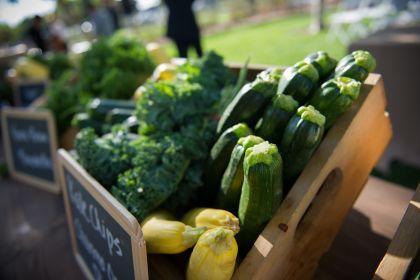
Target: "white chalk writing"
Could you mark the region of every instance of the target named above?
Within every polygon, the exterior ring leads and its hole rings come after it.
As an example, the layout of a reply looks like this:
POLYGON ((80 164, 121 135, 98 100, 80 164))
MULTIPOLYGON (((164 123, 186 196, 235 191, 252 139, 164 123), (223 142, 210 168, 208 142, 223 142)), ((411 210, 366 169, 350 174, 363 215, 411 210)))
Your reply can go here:
POLYGON ((96 206, 91 204, 88 205, 86 201, 85 201, 81 192, 75 190, 74 182, 71 177, 67 174, 67 180, 69 192, 70 199, 73 204, 77 210, 88 224, 91 225, 94 230, 107 242, 109 254, 113 257, 114 253, 118 256, 123 256, 122 250, 120 244, 120 239, 114 236, 110 230, 106 226, 103 219, 100 218, 98 210, 96 206))
POLYGON ((35 168, 42 169, 50 169, 52 168, 52 164, 51 160, 45 153, 37 154, 31 154, 27 153, 24 149, 20 148, 19 148, 17 152, 17 156, 19 160, 23 165, 35 168))
POLYGON ((40 130, 33 126, 28 127, 30 128, 25 127, 24 129, 16 127, 17 126, 12 125, 11 128, 11 135, 13 140, 19 142, 26 142, 30 141, 34 143, 42 143, 40 144, 48 143, 48 134, 40 130))

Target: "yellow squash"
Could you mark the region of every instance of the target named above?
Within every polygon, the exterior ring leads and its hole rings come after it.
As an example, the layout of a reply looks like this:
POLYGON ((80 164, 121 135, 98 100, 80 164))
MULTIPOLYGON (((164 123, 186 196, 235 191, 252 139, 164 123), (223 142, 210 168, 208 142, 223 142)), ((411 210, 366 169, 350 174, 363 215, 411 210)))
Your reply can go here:
POLYGON ((240 228, 239 225, 239 219, 229 212, 225 210, 220 209, 206 208, 196 208, 191 210, 183 216, 182 222, 190 226, 196 227, 200 227, 204 226, 210 229, 217 227, 223 227, 232 230, 234 234, 238 233, 240 228))
POLYGON ((141 225, 143 236, 146 242, 147 253, 178 254, 193 246, 201 235, 205 232, 206 228, 204 227, 196 228, 188 226, 181 222, 172 220, 174 217, 166 211, 157 211, 148 216, 141 225))
POLYGON ((207 231, 200 237, 191 254, 187 269, 187 280, 221 280, 230 279, 234 271, 238 248, 233 232, 231 230, 219 227, 207 231))

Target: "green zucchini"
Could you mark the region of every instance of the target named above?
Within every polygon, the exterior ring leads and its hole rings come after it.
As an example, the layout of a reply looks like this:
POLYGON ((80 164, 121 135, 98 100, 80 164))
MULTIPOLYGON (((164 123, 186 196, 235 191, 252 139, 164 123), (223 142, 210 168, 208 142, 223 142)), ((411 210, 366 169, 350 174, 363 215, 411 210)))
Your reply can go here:
POLYGON ((128 109, 115 108, 111 110, 106 114, 105 121, 106 123, 112 125, 122 123, 134 114, 134 110, 128 109))
POLYGON ((300 104, 304 104, 310 97, 313 91, 316 89, 319 78, 318 72, 313 65, 303 61, 297 63, 293 66, 286 69, 281 78, 279 82, 278 87, 277 93, 283 94, 290 95, 300 104))
POLYGON ((137 134, 139 129, 139 122, 137 118, 137 116, 130 116, 130 117, 126 119, 123 123, 123 126, 127 128, 129 132, 137 134))
POLYGON ((216 199, 217 194, 220 187, 222 177, 225 170, 228 165, 232 151, 237 142, 240 138, 251 134, 252 133, 249 127, 245 123, 241 123, 235 125, 223 132, 211 149, 209 157, 207 161, 206 166, 204 171, 204 175, 205 193, 206 191, 205 200, 211 203, 216 199))
POLYGON ((268 143, 267 141, 246 149, 243 167, 244 169, 244 180, 241 193, 238 214, 241 229, 237 236, 238 237, 239 247, 243 252, 247 252, 255 241, 280 204, 283 192, 282 173, 283 162, 276 145, 268 143))
POLYGON ((291 117, 293 116, 299 106, 298 102, 294 100, 292 96, 281 94, 276 94, 272 101, 266 109, 262 117, 257 124, 255 128, 255 134, 272 143, 279 144, 282 138, 283 133, 286 126, 291 117))
POLYGON ((330 75, 334 70, 337 64, 337 61, 333 58, 330 57, 327 53, 322 51, 320 51, 310 54, 304 58, 305 62, 313 65, 316 69, 318 73, 320 81, 321 80, 322 80, 330 75))
POLYGON ((245 137, 241 137, 233 149, 228 166, 225 171, 222 178, 220 191, 218 197, 218 206, 221 208, 236 214, 238 210, 239 202, 243 180, 244 173, 243 172, 243 160, 247 149, 265 141, 261 137, 250 135, 245 137))
POLYGON ((374 57, 367 51, 357 50, 348 55, 344 57, 339 61, 334 73, 334 77, 346 77, 351 78, 360 82, 362 82, 366 79, 370 72, 374 70, 376 66, 376 61, 374 57))
POLYGON ((325 117, 312 106, 303 106, 298 109, 296 114, 292 117, 287 125, 281 142, 280 149, 284 162, 284 172, 283 174, 286 188, 290 188, 302 171, 308 162, 321 141, 324 131, 325 117))
POLYGON ((245 84, 237 94, 230 104, 225 109, 218 124, 217 130, 217 134, 220 134, 228 128, 238 123, 243 122, 247 123, 250 127, 254 127, 261 116, 266 106, 275 94, 277 85, 281 75, 281 70, 278 68, 272 68, 261 72, 253 82, 245 84))
POLYGON ((326 119, 325 128, 326 129, 330 128, 337 118, 350 108, 359 95, 361 83, 353 79, 345 77, 338 77, 325 82, 315 93, 308 103, 310 105, 314 106, 318 111, 324 115, 326 119))
POLYGON ((123 100, 103 99, 95 98, 88 103, 87 108, 87 112, 92 119, 103 122, 108 112, 115 108, 135 110, 136 105, 133 101, 123 100))
POLYGON ((102 133, 102 129, 103 123, 96 120, 91 119, 88 113, 78 113, 73 117, 72 122, 72 126, 78 127, 79 129, 88 128, 92 128, 94 129, 96 134, 101 135, 102 133))

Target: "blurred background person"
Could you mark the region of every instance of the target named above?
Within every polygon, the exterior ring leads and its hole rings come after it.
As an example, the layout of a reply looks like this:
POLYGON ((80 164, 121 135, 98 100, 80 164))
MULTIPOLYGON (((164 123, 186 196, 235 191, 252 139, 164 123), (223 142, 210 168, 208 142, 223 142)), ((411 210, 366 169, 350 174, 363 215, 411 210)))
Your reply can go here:
POLYGON ((169 14, 167 24, 167 36, 172 39, 175 43, 177 47, 178 51, 180 57, 186 58, 187 56, 189 47, 194 47, 197 54, 200 58, 202 55, 202 51, 200 39, 200 31, 198 26, 194 15, 192 9, 192 4, 194 0, 164 0, 169 10, 169 14))
POLYGON ((32 20, 31 24, 27 32, 27 34, 29 38, 37 48, 41 49, 43 53, 44 52, 48 51, 48 47, 43 28, 42 23, 43 23, 42 18, 38 15, 36 15, 32 20))
POLYGON ((89 10, 89 20, 93 27, 93 30, 97 36, 102 36, 107 37, 112 35, 116 29, 111 15, 105 6, 101 5, 97 7, 89 2, 88 8, 89 10))
POLYGON ((110 15, 112 19, 112 22, 114 26, 114 31, 120 28, 119 17, 117 10, 117 9, 113 0, 103 0, 104 6, 110 15))
POLYGON ((68 48, 67 44, 68 32, 66 27, 63 21, 55 14, 52 20, 49 25, 50 41, 50 45, 51 51, 60 52, 67 52, 68 48))

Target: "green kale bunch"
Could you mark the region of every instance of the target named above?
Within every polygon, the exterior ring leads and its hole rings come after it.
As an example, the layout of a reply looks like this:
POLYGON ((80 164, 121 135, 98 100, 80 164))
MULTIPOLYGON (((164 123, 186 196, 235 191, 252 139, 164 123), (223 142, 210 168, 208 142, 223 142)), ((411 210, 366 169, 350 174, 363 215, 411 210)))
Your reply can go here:
POLYGON ((67 55, 63 53, 52 53, 47 55, 47 61, 49 69, 49 76, 51 80, 56 80, 60 78, 62 74, 63 74, 69 70, 73 69, 73 66, 70 61, 67 55))
POLYGON ((136 154, 132 161, 134 168, 128 170, 120 175, 115 186, 113 186, 111 192, 132 214, 140 220, 142 220, 153 210, 162 204, 169 197, 176 192, 179 183, 184 175, 185 171, 189 164, 189 160, 183 153, 182 139, 177 136, 170 136, 168 135, 158 140, 150 137, 144 136, 140 137, 138 141, 134 141, 133 146, 136 146, 136 154))
POLYGON ((129 144, 133 141, 133 136, 118 127, 115 127, 112 132, 101 137, 97 136, 92 128, 87 128, 80 131, 77 135, 75 141, 75 148, 80 164, 96 179, 105 187, 109 188, 117 181, 118 175, 131 168, 132 166, 132 159, 136 154, 136 150, 133 145, 129 144))
POLYGON ((204 162, 214 141, 217 122, 214 117, 217 112, 217 108, 220 98, 220 93, 223 87, 230 85, 233 81, 231 71, 224 65, 222 57, 213 52, 208 52, 201 59, 188 61, 178 68, 177 79, 171 81, 147 82, 144 86, 141 97, 137 104, 136 115, 139 122, 139 133, 157 141, 169 136, 177 141, 180 146, 179 153, 188 160, 189 165, 172 193, 165 203, 165 207, 173 211, 181 211, 194 204, 200 188, 203 184, 201 179, 204 162))
POLYGON ((234 82, 234 76, 232 72, 225 66, 223 62, 223 58, 214 51, 209 51, 204 54, 202 58, 195 60, 190 60, 186 63, 180 66, 178 70, 178 77, 187 81, 191 83, 197 83, 207 89, 216 89, 220 90, 224 87, 234 82))
POLYGON ((81 109, 80 104, 79 96, 78 94, 77 79, 74 72, 70 71, 65 71, 58 79, 51 82, 46 94, 47 98, 46 102, 42 107, 49 109, 53 113, 56 122, 57 132, 59 136, 63 134, 70 126, 73 116, 81 109))
MULTIPOLYGON (((214 141, 217 122, 214 117, 220 97, 220 90, 229 83, 230 72, 223 64, 222 58, 214 53, 206 54, 201 60, 190 61, 181 67, 176 79, 172 81, 147 82, 143 86, 142 94, 138 101, 136 109, 136 116, 139 121, 139 138, 122 147, 128 147, 130 152, 123 153, 130 156, 130 160, 119 160, 121 146, 108 145, 107 137, 97 138, 92 131, 85 133, 85 145, 79 144, 78 154, 86 159, 80 159, 81 164, 96 178, 101 182, 107 181, 107 187, 112 182, 111 193, 135 216, 141 220, 152 211, 163 204, 166 208, 176 211, 181 211, 197 201, 199 190, 202 185, 202 176, 203 164, 214 141), (81 155, 89 150, 95 150, 89 156, 81 155), (113 178, 103 178, 108 176, 113 178)), ((118 54, 120 61, 125 61, 125 65, 132 70, 134 66, 130 64, 129 59, 125 60, 125 51, 118 54)), ((123 43, 119 43, 122 49, 128 47, 123 43)), ((114 67, 121 67, 124 65, 113 64, 114 67)), ((111 75, 119 76, 116 72, 111 75)), ((115 84, 113 88, 119 88, 115 84)), ((109 78, 111 84, 113 79, 109 78)), ((118 79, 123 80, 123 76, 118 79)))
POLYGON ((149 82, 144 85, 144 89, 141 97, 137 105, 137 118, 141 120, 139 128, 140 133, 144 135, 150 135, 156 133, 162 133, 177 132, 187 123, 195 122, 194 125, 201 125, 202 119, 211 114, 214 101, 207 99, 206 98, 204 89, 198 84, 192 84, 185 81, 176 80, 170 81, 149 82))
POLYGON ((191 207, 191 205, 196 205, 199 201, 199 190, 203 185, 202 178, 204 161, 192 161, 189 166, 184 175, 180 183, 178 184, 176 192, 171 195, 164 203, 163 207, 173 213, 180 215, 191 207))
POLYGON ((85 53, 80 62, 80 84, 82 93, 89 97, 97 97, 117 99, 129 99, 133 94, 138 86, 144 82, 149 77, 153 71, 155 66, 145 47, 138 40, 118 35, 116 35, 109 39, 100 39, 93 44, 90 50, 85 53))

